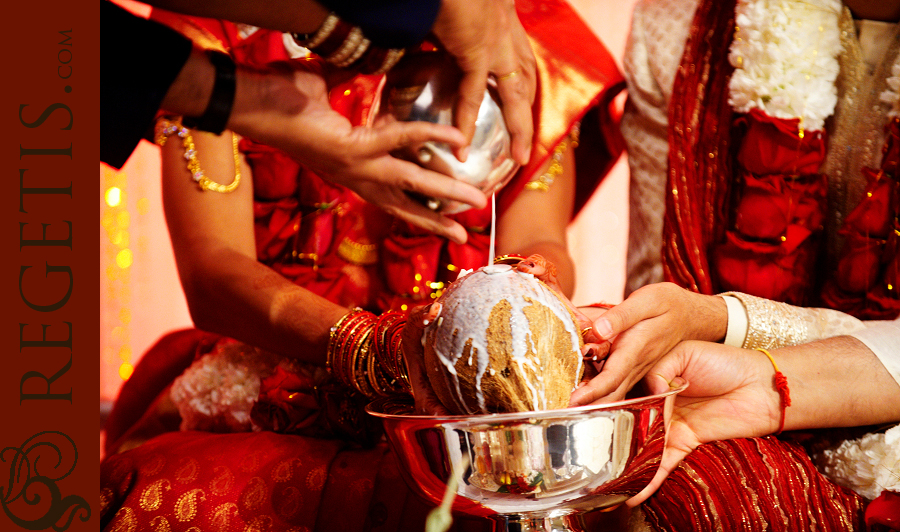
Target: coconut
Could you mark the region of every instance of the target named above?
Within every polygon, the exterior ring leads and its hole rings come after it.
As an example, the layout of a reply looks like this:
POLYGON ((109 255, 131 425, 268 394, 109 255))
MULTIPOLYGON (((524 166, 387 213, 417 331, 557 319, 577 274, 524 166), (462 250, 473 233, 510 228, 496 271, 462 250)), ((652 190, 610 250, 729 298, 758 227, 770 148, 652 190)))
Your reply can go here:
POLYGON ((568 406, 570 395, 582 377, 581 335, 572 313, 557 293, 531 274, 520 272, 507 265, 494 265, 462 274, 437 301, 440 306, 439 314, 426 326, 423 338, 425 367, 431 385, 442 404, 453 414, 480 414, 558 409, 568 406))

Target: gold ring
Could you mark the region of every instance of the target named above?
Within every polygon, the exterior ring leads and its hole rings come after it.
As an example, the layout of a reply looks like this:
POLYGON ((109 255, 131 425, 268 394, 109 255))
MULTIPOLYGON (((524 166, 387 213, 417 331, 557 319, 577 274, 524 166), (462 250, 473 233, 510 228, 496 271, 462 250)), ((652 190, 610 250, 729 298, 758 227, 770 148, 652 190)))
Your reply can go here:
POLYGON ((516 76, 520 74, 520 71, 521 70, 517 69, 504 75, 498 76, 497 75, 496 80, 498 83, 507 79, 509 79, 516 76))
POLYGON ((504 264, 513 265, 517 264, 525 259, 525 257, 521 255, 517 254, 507 254, 498 256, 493 259, 493 264, 504 264))
POLYGON ((587 333, 593 329, 592 325, 581 330, 581 335, 583 339, 587 333))

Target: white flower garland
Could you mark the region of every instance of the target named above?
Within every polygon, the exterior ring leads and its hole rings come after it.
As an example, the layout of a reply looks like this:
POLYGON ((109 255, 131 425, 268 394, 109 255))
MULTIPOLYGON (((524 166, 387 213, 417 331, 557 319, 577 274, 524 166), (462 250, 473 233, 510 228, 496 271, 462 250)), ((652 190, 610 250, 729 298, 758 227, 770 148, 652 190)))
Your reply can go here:
POLYGON ((888 117, 893 118, 900 116, 900 54, 898 54, 892 65, 891 72, 891 76, 887 78, 888 89, 882 92, 880 96, 881 101, 891 106, 891 109, 888 113, 888 117))
POLYGON ((180 376, 174 380, 170 392, 170 396, 182 417, 181 430, 203 430, 219 432, 240 432, 252 430, 250 411, 259 394, 261 378, 272 373, 282 357, 257 350, 245 344, 235 342, 220 346, 197 360, 180 376))
POLYGON ((736 9, 736 34, 730 49, 729 61, 736 69, 729 84, 730 94, 729 102, 736 112, 745 113, 756 107, 773 117, 788 119, 799 118, 801 129, 815 131, 823 129, 825 119, 832 114, 837 102, 835 83, 839 70, 838 56, 841 46, 838 20, 842 9, 841 0, 739 0, 736 9))
POLYGON ((900 492, 900 424, 882 433, 868 434, 857 440, 845 440, 837 448, 826 450, 814 457, 817 465, 824 474, 836 482, 855 491, 867 499, 872 500, 879 496, 883 490, 900 492))

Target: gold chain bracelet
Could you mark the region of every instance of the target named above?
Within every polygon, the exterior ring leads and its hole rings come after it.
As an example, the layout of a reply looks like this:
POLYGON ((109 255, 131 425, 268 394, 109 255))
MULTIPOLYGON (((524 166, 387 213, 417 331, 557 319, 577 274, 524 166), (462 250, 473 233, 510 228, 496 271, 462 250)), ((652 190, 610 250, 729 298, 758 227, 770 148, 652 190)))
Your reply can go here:
POLYGON ((557 177, 563 174, 564 168, 562 164, 564 154, 567 149, 577 147, 579 141, 580 125, 576 123, 573 127, 569 135, 555 148, 550 160, 550 164, 545 172, 529 181, 524 188, 528 190, 535 190, 541 192, 547 192, 557 177))
POLYGON ((220 193, 229 193, 236 189, 241 180, 239 144, 238 136, 231 132, 235 171, 234 180, 225 186, 207 178, 200 165, 194 141, 189 129, 183 126, 179 118, 171 120, 163 117, 157 120, 155 139, 156 144, 164 146, 169 136, 176 135, 181 139, 184 150, 184 156, 187 161, 187 167, 193 179, 201 190, 207 190, 220 193))

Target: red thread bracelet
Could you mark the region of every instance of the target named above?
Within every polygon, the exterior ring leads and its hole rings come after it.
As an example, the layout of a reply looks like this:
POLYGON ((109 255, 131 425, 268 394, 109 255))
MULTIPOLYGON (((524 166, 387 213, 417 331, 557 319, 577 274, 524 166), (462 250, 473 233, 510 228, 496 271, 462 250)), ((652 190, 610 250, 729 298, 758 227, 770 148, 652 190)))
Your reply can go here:
POLYGON ((765 348, 756 348, 756 350, 766 355, 772 364, 775 370, 775 374, 773 378, 775 388, 779 395, 781 400, 781 420, 778 430, 775 434, 779 434, 783 431, 785 420, 785 412, 787 407, 791 405, 790 391, 788 385, 787 379, 779 369, 773 356, 765 348))

